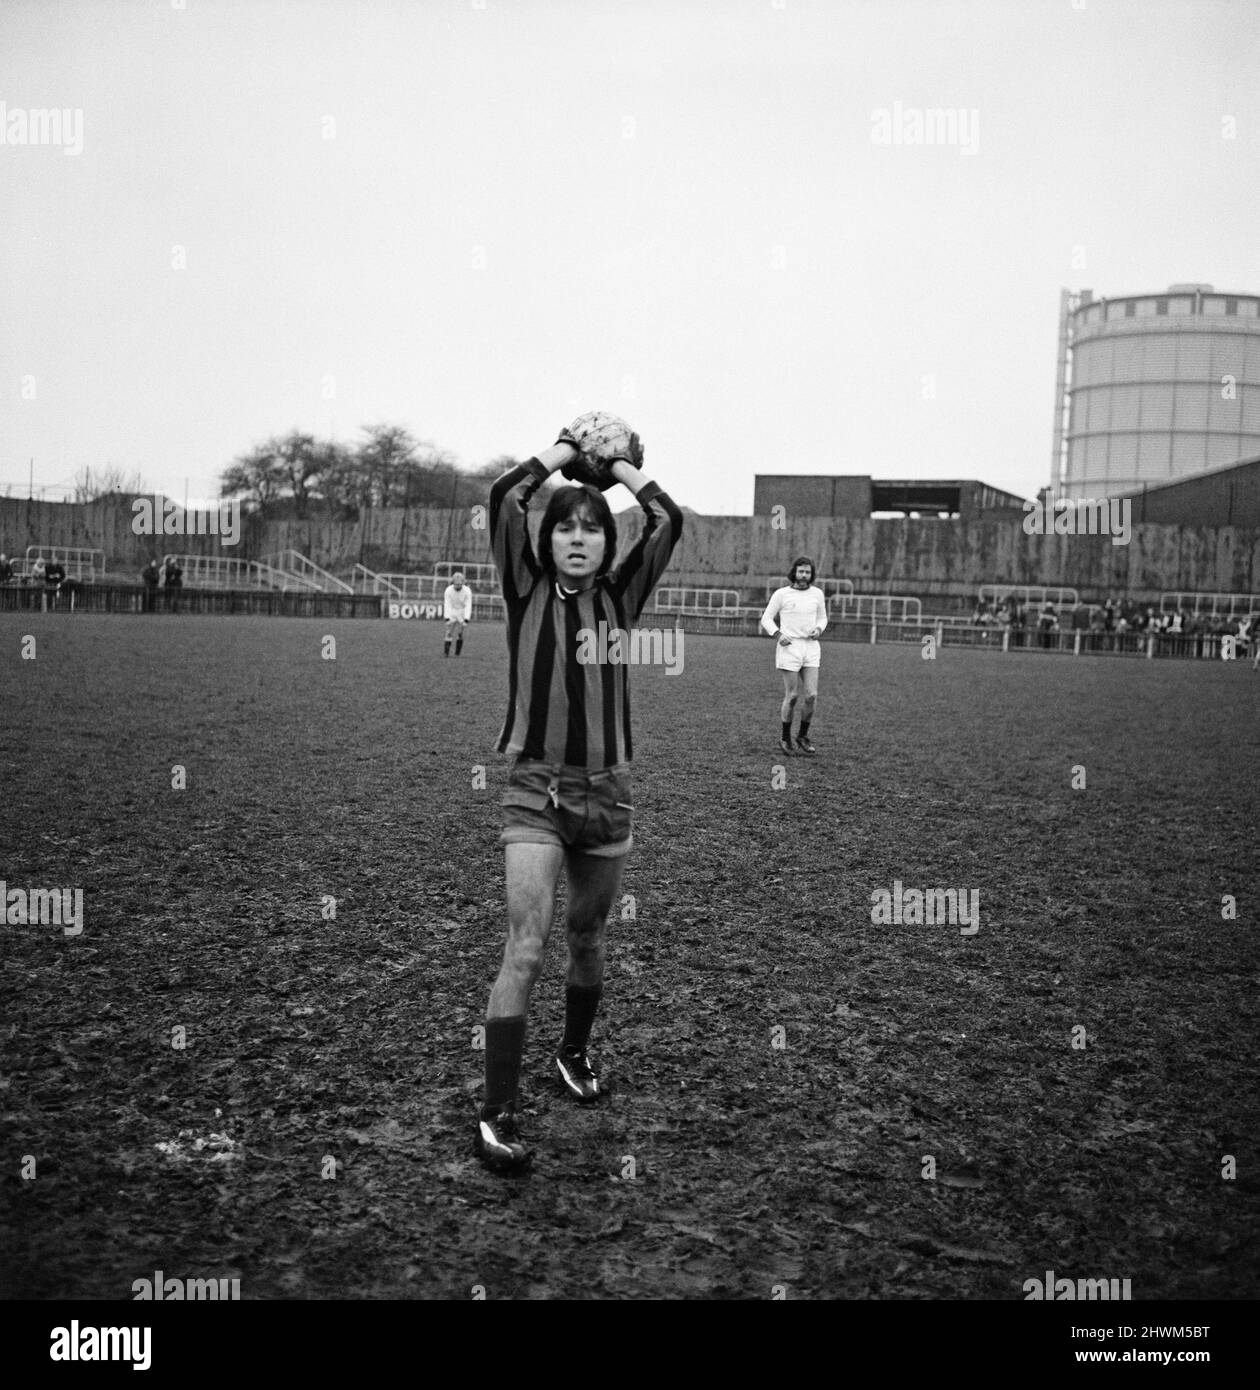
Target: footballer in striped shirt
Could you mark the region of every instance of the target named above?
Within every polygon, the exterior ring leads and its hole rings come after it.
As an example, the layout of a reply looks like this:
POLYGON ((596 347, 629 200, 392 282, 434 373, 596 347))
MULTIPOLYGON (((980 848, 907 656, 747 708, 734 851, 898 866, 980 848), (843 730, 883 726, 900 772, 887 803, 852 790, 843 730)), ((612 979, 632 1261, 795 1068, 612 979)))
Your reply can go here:
POLYGON ((633 492, 644 513, 643 533, 615 569, 617 529, 604 495, 592 485, 559 487, 547 503, 534 549, 528 525, 530 499, 550 474, 578 457, 573 445, 560 442, 496 480, 490 494, 490 539, 506 605, 509 658, 508 711, 497 748, 515 758, 503 804, 509 929, 503 962, 490 996, 486 1026, 486 1087, 475 1139, 476 1153, 491 1167, 505 1172, 524 1168, 532 1157, 520 1137, 516 1112, 530 992, 541 971, 560 871, 568 872, 566 1026, 555 1060, 559 1082, 582 1104, 597 1100, 601 1088, 587 1056, 587 1045, 602 991, 606 919, 616 896, 632 841, 631 742, 628 664, 579 660, 591 647, 580 634, 618 628, 628 632, 662 575, 682 532, 682 515, 670 498, 629 461, 613 463, 614 478, 633 492))

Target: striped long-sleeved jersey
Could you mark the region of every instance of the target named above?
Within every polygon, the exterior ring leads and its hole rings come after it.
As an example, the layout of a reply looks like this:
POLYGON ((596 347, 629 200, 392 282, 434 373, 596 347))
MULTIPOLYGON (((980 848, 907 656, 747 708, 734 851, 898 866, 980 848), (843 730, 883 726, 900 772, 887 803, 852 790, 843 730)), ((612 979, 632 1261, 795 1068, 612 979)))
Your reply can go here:
POLYGON ((623 562, 588 589, 572 595, 563 594, 534 553, 527 522, 529 499, 549 474, 535 458, 508 471, 493 484, 490 500, 490 539, 507 609, 509 660, 509 708, 497 749, 517 757, 598 769, 629 761, 632 756, 627 665, 618 663, 580 663, 577 652, 591 642, 579 633, 630 629, 666 567, 683 528, 680 510, 655 482, 648 481, 636 496, 646 515, 643 532, 623 562))

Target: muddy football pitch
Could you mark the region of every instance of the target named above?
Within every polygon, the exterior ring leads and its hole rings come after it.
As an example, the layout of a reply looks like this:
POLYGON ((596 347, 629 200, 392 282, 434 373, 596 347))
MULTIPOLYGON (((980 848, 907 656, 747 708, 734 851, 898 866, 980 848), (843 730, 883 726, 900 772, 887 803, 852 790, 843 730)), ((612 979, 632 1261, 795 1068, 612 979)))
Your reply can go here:
POLYGON ((563 932, 554 932, 527 1039, 523 1128, 539 1152, 531 1175, 510 1181, 483 1171, 471 1152, 484 1009, 506 932, 499 804, 507 766, 491 749, 505 710, 504 628, 472 625, 463 657, 443 661, 438 623, 16 614, 1 616, 3 879, 14 887, 82 888, 83 928, 3 921, 2 1287, 5 1297, 121 1299, 154 1274, 239 1279, 241 1298, 790 1298, 1019 1300, 1042 1273, 1131 1280, 1133 1299, 1254 1298, 1260 1291, 1256 848, 1260 678, 1246 663, 1087 657, 824 643, 814 760, 780 754, 772 647, 763 640, 687 635, 681 672, 646 665, 632 672, 636 844, 611 921, 606 991, 591 1050, 609 1091, 599 1107, 573 1107, 549 1070, 562 1015, 563 932), (950 922, 872 921, 874 905, 898 887, 978 893, 978 931, 950 922))

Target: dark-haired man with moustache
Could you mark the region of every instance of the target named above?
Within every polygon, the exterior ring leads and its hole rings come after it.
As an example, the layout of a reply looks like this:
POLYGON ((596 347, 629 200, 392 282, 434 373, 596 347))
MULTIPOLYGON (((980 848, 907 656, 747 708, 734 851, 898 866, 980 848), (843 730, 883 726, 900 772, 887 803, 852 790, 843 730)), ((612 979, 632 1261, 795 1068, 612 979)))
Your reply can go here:
POLYGON ((776 639, 776 667, 782 675, 784 695, 780 710, 781 726, 779 749, 789 756, 795 753, 812 756, 818 752, 809 737, 817 696, 822 644, 817 640, 828 623, 825 596, 814 584, 816 566, 808 556, 799 556, 788 571, 789 584, 774 592, 760 621, 761 629, 776 639), (794 749, 791 730, 794 712, 803 687, 800 722, 794 749))

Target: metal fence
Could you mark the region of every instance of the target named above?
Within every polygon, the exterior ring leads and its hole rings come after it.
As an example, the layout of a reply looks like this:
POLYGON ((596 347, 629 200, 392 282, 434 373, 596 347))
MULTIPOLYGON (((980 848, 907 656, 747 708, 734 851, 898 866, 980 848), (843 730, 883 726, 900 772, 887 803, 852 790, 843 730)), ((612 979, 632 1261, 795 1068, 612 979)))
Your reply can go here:
POLYGON ((55 594, 36 586, 0 585, 0 611, 127 614, 201 614, 345 618, 382 617, 382 601, 378 596, 320 592, 311 590, 297 591, 206 589, 147 590, 141 585, 98 584, 65 588, 55 594))
POLYGON ((1160 613, 1183 611, 1195 616, 1245 617, 1260 611, 1260 594, 1243 594, 1204 592, 1180 592, 1170 591, 1162 594, 1160 600, 1160 613))
POLYGON ((471 587, 474 583, 497 584, 497 571, 494 563, 478 562, 464 562, 440 561, 434 563, 433 576, 442 581, 443 588, 450 583, 455 573, 462 573, 471 587))
POLYGON ((311 587, 326 592, 354 593, 354 586, 328 572, 292 548, 261 558, 259 563, 276 572, 293 576, 305 587, 311 587))
MULTIPOLYGON (((823 578, 815 580, 814 585, 822 591, 826 599, 831 599, 833 595, 847 594, 851 595, 856 591, 853 581, 840 578, 823 578)), ((778 589, 789 586, 785 577, 770 578, 765 581, 765 598, 767 602, 778 589)))
POLYGON ((32 575, 37 560, 46 564, 57 560, 65 567, 66 577, 84 583, 95 583, 104 578, 106 565, 104 552, 99 549, 35 545, 26 547, 25 558, 14 558, 10 563, 15 577, 27 577, 32 575))
MULTIPOLYGON (((41 586, 10 584, 0 586, 0 612, 59 613, 248 615, 332 618, 389 617, 441 619, 441 601, 370 594, 184 588, 147 590, 142 585, 99 584, 67 586, 54 595, 41 586)), ((1260 638, 1244 639, 1231 634, 1193 634, 1020 629, 997 625, 965 625, 940 619, 905 621, 866 618, 833 620, 822 636, 823 642, 923 645, 923 638, 932 637, 938 651, 952 647, 981 648, 995 653, 1188 659, 1248 659, 1255 654, 1260 638)), ((760 610, 744 608, 697 614, 664 611, 653 615, 692 634, 758 636, 760 610)), ((474 595, 474 622, 496 622, 505 619, 505 605, 498 595, 474 595)))
MULTIPOLYGON (((1231 651, 1240 660, 1255 651, 1255 645, 1224 635, 1199 634, 1192 636, 1134 631, 1119 633, 1061 630, 1043 633, 1034 628, 1014 629, 997 625, 975 625, 930 618, 905 622, 866 618, 831 620, 821 639, 825 642, 875 644, 898 643, 922 647, 924 637, 932 636, 938 651, 952 647, 965 647, 1009 654, 1028 654, 1193 659, 1220 659, 1231 651)), ((674 614, 674 625, 683 627, 687 633, 753 637, 761 634, 755 609, 699 615, 674 614)))
POLYGON ((1048 601, 1059 607, 1075 607, 1079 605, 1079 593, 1074 587, 1060 586, 983 584, 978 588, 978 602, 989 603, 996 606, 1002 604, 1008 597, 1015 596, 1027 607, 1043 605, 1048 601))
POLYGON ((160 567, 164 570, 169 561, 173 561, 181 568, 183 587, 202 589, 241 590, 248 586, 281 591, 317 592, 323 588, 322 584, 314 579, 301 574, 280 570, 263 561, 253 561, 231 557, 182 554, 168 554, 163 556, 160 567))
POLYGON ((739 591, 729 589, 664 587, 656 589, 654 611, 701 615, 720 613, 741 612, 739 591))
POLYGON ((903 622, 921 622, 921 599, 909 596, 872 594, 836 594, 829 603, 833 621, 859 621, 863 619, 903 622))

